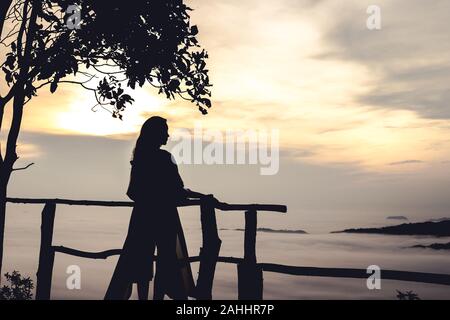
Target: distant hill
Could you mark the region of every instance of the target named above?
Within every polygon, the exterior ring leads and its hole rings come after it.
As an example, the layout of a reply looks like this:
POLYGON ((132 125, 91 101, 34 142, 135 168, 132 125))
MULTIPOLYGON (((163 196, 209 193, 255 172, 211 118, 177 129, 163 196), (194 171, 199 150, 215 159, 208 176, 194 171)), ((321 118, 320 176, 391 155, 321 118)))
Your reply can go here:
POLYGON ((408 218, 404 216, 389 216, 387 217, 386 218, 386 219, 391 220, 408 220, 408 218))
MULTIPOLYGON (((279 230, 267 228, 257 228, 257 232, 277 233, 294 234, 307 234, 307 232, 303 230, 279 230)), ((245 231, 245 229, 228 229, 222 228, 224 229, 219 229, 222 230, 243 231, 245 231)))
POLYGON ((430 245, 416 245, 412 247, 414 248, 428 248, 436 250, 450 250, 450 243, 434 243, 430 245))
POLYGON ((433 222, 438 222, 450 220, 450 217, 445 217, 441 218, 437 218, 428 220, 428 221, 433 222))
POLYGON ((446 236, 450 236, 450 220, 444 220, 446 221, 435 222, 427 221, 429 222, 413 223, 407 223, 399 225, 382 227, 380 228, 356 228, 339 231, 331 232, 334 233, 354 233, 377 234, 400 235, 428 235, 441 237, 446 236))

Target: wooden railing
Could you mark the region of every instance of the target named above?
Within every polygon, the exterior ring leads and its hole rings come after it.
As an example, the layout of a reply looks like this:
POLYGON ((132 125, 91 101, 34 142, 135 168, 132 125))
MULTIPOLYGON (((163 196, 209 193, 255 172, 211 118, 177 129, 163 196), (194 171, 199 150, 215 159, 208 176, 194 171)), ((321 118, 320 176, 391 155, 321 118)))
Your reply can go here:
MULTIPOLYGON (((226 204, 228 203, 194 200, 190 200, 178 206, 200 206, 202 233, 202 245, 199 256, 190 257, 189 262, 200 262, 199 270, 196 287, 196 298, 204 300, 212 299, 212 289, 216 264, 218 262, 236 264, 238 273, 238 299, 250 299, 259 300, 263 298, 263 271, 302 276, 357 278, 368 278, 367 269, 331 268, 292 266, 268 263, 258 263, 256 257, 256 247, 257 215, 258 211, 268 211, 282 213, 287 213, 287 207, 282 205, 242 204, 226 204), (215 208, 224 211, 245 211, 244 258, 219 256, 221 241, 218 235, 215 208)), ((134 207, 134 202, 55 199, 36 199, 8 198, 7 202, 19 204, 44 204, 41 223, 41 239, 39 261, 37 274, 36 299, 41 300, 49 300, 51 295, 51 286, 54 260, 56 252, 89 259, 104 259, 121 253, 121 249, 113 249, 100 252, 88 252, 62 246, 55 246, 51 243, 53 239, 54 221, 57 204, 70 205, 117 207, 134 207)), ((441 274, 388 270, 382 269, 382 278, 388 280, 409 281, 445 285, 450 285, 450 274, 441 274)))

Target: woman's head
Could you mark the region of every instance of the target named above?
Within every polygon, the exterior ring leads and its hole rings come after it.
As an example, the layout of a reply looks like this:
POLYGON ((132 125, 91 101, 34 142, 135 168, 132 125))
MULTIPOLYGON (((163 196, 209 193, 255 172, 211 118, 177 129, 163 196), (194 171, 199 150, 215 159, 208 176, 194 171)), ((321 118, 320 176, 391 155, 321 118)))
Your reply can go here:
POLYGON ((161 117, 157 116, 153 116, 145 121, 141 129, 139 139, 145 141, 146 147, 155 147, 159 148, 161 145, 165 145, 169 137, 168 130, 167 120, 161 117))
POLYGON ((134 160, 139 157, 141 153, 157 149, 166 144, 169 138, 167 120, 161 117, 157 116, 153 116, 146 120, 143 125, 141 129, 140 134, 138 138, 134 152, 133 159, 134 160))

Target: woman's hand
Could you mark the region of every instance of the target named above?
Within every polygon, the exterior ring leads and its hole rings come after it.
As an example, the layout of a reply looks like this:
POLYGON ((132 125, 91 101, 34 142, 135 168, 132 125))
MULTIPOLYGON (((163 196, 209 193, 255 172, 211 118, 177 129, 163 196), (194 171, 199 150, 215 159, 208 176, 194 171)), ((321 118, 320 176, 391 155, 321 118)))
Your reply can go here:
POLYGON ((193 191, 189 189, 185 189, 186 193, 186 197, 188 198, 195 199, 199 199, 204 196, 205 196, 204 194, 193 191))
POLYGON ((214 203, 218 203, 219 201, 215 198, 213 194, 207 194, 207 195, 197 192, 193 191, 189 189, 185 189, 186 191, 187 198, 190 198, 204 200, 212 201, 214 203))
POLYGON ((202 201, 207 201, 213 205, 215 205, 219 203, 219 201, 215 198, 213 194, 210 194, 206 195, 202 195, 204 196, 199 199, 202 201))

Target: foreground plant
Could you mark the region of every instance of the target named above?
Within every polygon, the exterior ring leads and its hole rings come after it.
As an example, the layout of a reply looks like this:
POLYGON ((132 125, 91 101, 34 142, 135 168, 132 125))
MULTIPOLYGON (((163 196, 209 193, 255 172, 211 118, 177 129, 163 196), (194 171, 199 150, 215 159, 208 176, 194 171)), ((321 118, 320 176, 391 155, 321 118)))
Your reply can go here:
POLYGON ((4 285, 0 290, 0 300, 30 300, 33 298, 32 289, 34 288, 33 281, 28 277, 22 277, 18 271, 13 271, 12 274, 6 273, 5 276, 6 280, 10 285, 4 285))
POLYGON ((397 298, 400 300, 420 300, 420 299, 418 295, 412 291, 400 292, 402 291, 396 290, 397 292, 397 298))

